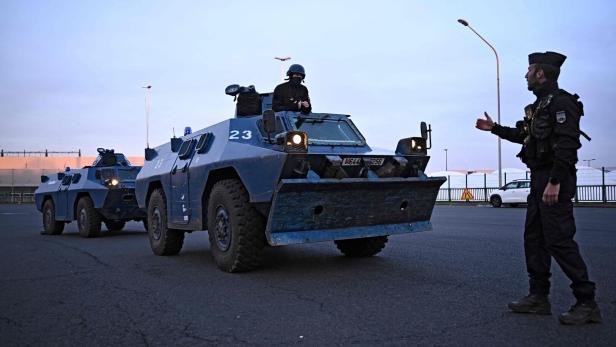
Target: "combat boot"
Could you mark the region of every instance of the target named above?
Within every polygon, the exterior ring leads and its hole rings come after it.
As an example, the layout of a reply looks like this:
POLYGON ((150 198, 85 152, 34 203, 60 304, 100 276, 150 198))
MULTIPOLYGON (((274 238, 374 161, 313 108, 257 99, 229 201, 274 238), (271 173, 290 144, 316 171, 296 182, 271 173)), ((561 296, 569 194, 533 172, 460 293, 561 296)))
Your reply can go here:
POLYGON ((560 323, 568 325, 579 325, 589 323, 602 323, 602 317, 598 306, 594 300, 588 301, 577 301, 575 305, 571 307, 569 311, 561 314, 559 318, 560 323))
POLYGON ((509 302, 508 307, 512 312, 519 313, 526 313, 546 315, 551 315, 551 305, 547 295, 530 294, 517 301, 509 302))

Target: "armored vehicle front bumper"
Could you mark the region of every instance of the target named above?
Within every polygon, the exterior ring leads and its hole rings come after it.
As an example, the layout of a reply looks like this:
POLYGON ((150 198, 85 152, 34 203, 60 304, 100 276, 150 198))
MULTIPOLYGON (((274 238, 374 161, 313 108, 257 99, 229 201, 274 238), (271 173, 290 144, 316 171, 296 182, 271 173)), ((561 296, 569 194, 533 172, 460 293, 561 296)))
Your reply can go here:
POLYGON ((117 189, 110 189, 107 195, 103 207, 98 211, 102 214, 104 218, 111 220, 142 220, 146 218, 146 214, 144 210, 140 209, 135 198, 135 192, 134 188, 121 188, 117 189))
POLYGON ((432 228, 430 218, 440 186, 447 180, 443 177, 411 177, 409 178, 359 178, 337 179, 283 179, 276 189, 270 210, 266 231, 268 243, 273 246, 290 244, 381 236, 426 231, 432 228))

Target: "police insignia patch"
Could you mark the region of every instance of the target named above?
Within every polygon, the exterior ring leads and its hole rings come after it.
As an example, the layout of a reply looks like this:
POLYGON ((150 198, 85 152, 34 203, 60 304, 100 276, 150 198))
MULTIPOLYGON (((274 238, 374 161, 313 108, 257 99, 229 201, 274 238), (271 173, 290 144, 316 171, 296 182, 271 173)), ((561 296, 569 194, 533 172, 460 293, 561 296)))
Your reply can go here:
POLYGON ((557 123, 562 124, 566 121, 566 115, 565 111, 560 111, 556 112, 556 119, 557 123))

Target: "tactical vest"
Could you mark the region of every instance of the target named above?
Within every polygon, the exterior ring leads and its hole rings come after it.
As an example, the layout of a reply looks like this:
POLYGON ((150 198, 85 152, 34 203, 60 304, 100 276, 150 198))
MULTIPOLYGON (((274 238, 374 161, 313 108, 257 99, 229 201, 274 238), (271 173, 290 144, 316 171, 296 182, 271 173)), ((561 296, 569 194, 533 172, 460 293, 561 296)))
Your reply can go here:
MULTIPOLYGON (((555 97, 564 96, 574 98, 579 108, 580 116, 583 116, 583 105, 579 100, 578 94, 572 95, 561 89, 539 99, 536 102, 525 107, 525 117, 523 122, 520 122, 516 125, 525 136, 523 146, 520 152, 517 156, 531 169, 551 166, 553 162, 553 150, 554 140, 553 135, 555 124, 555 118, 550 112, 549 106, 555 97)), ((581 131, 580 134, 591 140, 586 134, 581 131)))

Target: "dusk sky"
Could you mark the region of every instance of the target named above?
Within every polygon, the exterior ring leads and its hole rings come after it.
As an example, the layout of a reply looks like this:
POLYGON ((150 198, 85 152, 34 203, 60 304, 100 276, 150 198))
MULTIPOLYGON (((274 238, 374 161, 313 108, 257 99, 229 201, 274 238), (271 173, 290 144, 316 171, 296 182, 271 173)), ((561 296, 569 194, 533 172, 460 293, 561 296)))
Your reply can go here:
MULTIPOLYGON (((496 71, 494 54, 478 37, 455 20, 463 17, 499 51, 501 67, 501 104, 502 124, 511 126, 523 116, 523 108, 535 98, 526 88, 527 55, 531 52, 553 50, 569 56, 561 71, 560 87, 581 96, 586 112, 580 127, 593 138, 591 142, 583 141, 579 159, 596 159, 591 165, 616 167, 615 109, 616 93, 616 3, 609 1, 335 1, 14 1, 0 0, 0 148, 7 150, 77 150, 93 156, 97 147, 113 148, 130 155, 141 155, 145 146, 144 85, 152 84, 150 145, 158 145, 169 140, 173 126, 178 135, 186 125, 196 130, 233 116, 233 99, 223 93, 228 84, 255 85, 259 92, 271 92, 280 81, 280 64, 273 56, 292 56, 291 62, 304 65, 314 112, 349 113, 372 147, 394 148, 399 138, 418 135, 420 120, 433 124, 433 145, 428 172, 445 169, 444 147, 449 149, 449 169, 497 169, 497 141, 494 135, 474 129, 475 119, 486 110, 496 119, 496 71)), ((524 167, 515 156, 520 145, 503 142, 503 167, 524 167)))

